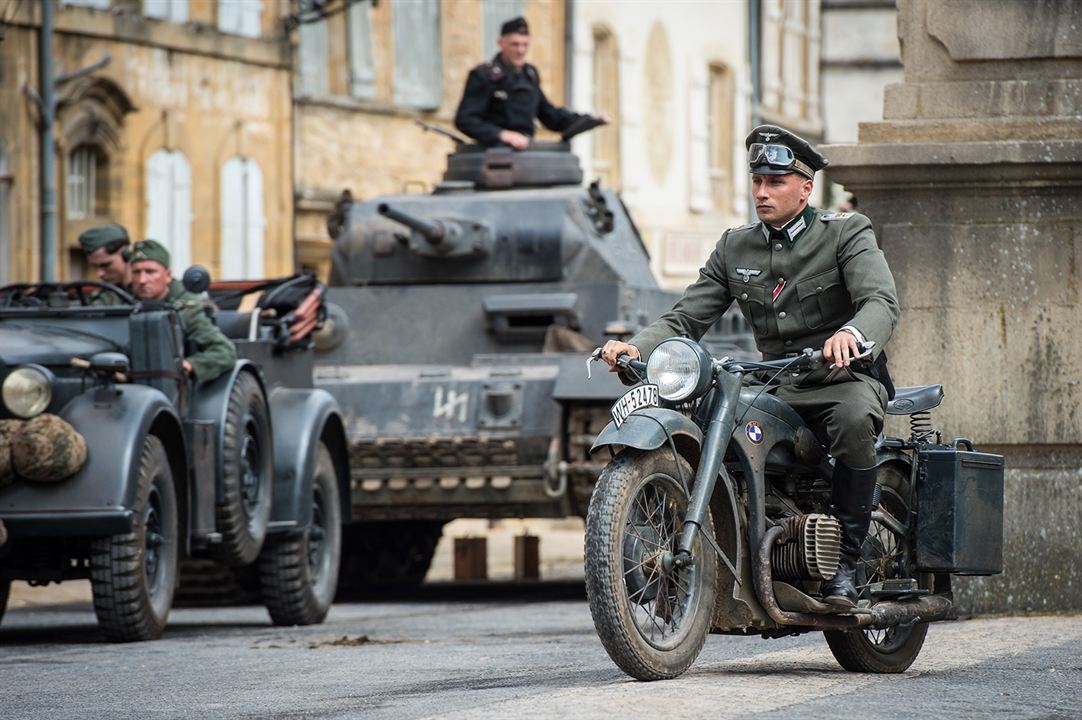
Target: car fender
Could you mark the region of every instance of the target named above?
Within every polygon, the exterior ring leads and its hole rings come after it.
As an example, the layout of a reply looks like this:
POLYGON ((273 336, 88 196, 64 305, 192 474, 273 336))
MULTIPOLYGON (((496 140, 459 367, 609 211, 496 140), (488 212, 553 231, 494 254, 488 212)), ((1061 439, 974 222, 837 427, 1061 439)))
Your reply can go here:
POLYGON ((618 427, 611 420, 599 434, 590 450, 591 454, 601 448, 619 445, 644 450, 652 450, 668 444, 670 435, 681 454, 688 458, 694 467, 697 463, 698 456, 703 440, 702 431, 691 419, 677 411, 665 408, 646 408, 637 411, 631 415, 618 427))
POLYGON ((152 432, 162 440, 169 457, 183 520, 186 516, 187 498, 187 449, 180 419, 165 395, 155 388, 134 384, 108 388, 97 388, 74 398, 57 413, 84 437, 87 447, 87 460, 82 469, 70 478, 56 483, 19 482, 6 489, 0 507, 0 515, 14 527, 24 526, 27 535, 107 535, 130 532, 132 525, 132 509, 136 500, 138 461, 146 435, 152 432))
POLYGON ((330 450, 335 466, 344 519, 349 517, 347 510, 350 506, 348 460, 344 426, 338 404, 330 393, 322 389, 276 387, 270 392, 269 401, 271 414, 274 419, 274 480, 270 532, 280 532, 306 527, 312 519, 312 502, 311 481, 315 468, 319 444, 322 440, 330 450))
MULTIPOLYGON (((214 444, 216 501, 222 501, 222 473, 223 463, 224 429, 230 394, 237 377, 243 372, 249 372, 256 378, 266 397, 267 391, 264 378, 257 365, 249 360, 242 359, 237 362, 232 370, 209 382, 198 384, 193 396, 189 417, 193 420, 211 421, 215 423, 214 444)), ((274 413, 270 412, 270 421, 271 437, 274 438, 274 413)))

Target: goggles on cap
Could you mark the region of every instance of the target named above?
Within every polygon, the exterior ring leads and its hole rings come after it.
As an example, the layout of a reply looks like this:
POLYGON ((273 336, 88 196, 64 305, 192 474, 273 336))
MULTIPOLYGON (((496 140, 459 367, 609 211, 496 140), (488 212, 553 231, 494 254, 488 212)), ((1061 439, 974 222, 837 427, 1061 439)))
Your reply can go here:
POLYGON ((773 144, 754 143, 749 146, 748 161, 750 166, 765 164, 778 168, 791 169, 796 162, 796 158, 792 150, 788 146, 773 144))
POLYGON ((751 168, 764 165, 780 170, 799 173, 810 179, 814 177, 814 170, 806 163, 796 158, 795 154, 789 146, 774 144, 754 143, 749 146, 748 153, 748 161, 751 168))

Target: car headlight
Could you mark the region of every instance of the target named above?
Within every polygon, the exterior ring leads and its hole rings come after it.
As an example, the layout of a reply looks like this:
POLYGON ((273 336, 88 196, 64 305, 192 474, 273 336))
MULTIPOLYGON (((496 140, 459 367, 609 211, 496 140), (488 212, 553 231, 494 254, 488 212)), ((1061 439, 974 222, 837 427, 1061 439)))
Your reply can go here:
POLYGON ((51 374, 43 368, 35 366, 23 366, 14 370, 4 379, 1 392, 4 404, 10 412, 19 417, 29 419, 43 412, 50 404, 52 393, 51 374))
POLYGON ((654 349, 647 362, 647 375, 648 381, 658 386, 660 396, 668 401, 677 402, 695 398, 703 394, 710 386, 712 379, 712 360, 707 352, 697 343, 685 338, 672 338, 661 343, 654 349))

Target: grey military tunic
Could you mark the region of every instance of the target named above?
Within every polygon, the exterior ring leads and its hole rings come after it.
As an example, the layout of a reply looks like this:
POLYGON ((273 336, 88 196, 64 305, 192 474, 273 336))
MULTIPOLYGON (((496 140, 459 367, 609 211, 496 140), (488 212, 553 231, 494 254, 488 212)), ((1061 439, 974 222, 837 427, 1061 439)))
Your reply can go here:
POLYGON ((199 296, 185 290, 181 282, 175 279, 170 282, 165 301, 174 304, 181 321, 185 341, 193 353, 185 358, 192 365, 192 373, 197 381, 206 382, 213 380, 233 368, 237 359, 236 349, 232 341, 228 339, 207 315, 205 309, 207 303, 199 296))
MULTIPOLYGON (((779 230, 757 222, 725 232, 698 277, 673 308, 630 340, 644 358, 665 338, 682 335, 699 340, 735 299, 753 331, 757 346, 767 360, 780 358, 808 347, 820 349, 826 340, 844 326, 855 328, 865 339, 876 342, 876 354, 882 351, 898 322, 900 311, 893 277, 876 242, 870 221, 858 213, 826 213, 809 207, 779 230)), ((835 373, 827 385, 828 369, 789 374, 774 392, 795 407, 837 459, 855 468, 867 467, 874 463, 874 440, 882 425, 887 393, 879 382, 866 375, 849 372, 835 373)))

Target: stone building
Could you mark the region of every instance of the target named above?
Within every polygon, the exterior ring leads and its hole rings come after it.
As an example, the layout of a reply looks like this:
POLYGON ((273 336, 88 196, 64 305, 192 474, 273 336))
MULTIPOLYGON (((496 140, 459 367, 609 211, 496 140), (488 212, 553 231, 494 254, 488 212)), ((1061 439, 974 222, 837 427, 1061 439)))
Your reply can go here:
POLYGON ((821 138, 823 126, 819 98, 819 0, 762 0, 759 26, 754 26, 748 3, 706 3, 677 0, 665 3, 629 3, 613 0, 573 3, 574 60, 572 78, 574 106, 606 113, 616 122, 575 140, 574 146, 583 161, 586 176, 620 190, 650 250, 655 273, 665 286, 681 287, 692 281, 724 230, 752 219, 743 142, 757 111, 760 121, 784 125, 815 141, 821 138), (760 88, 754 88, 750 61, 752 32, 759 34, 760 88))
MULTIPOLYGON (((152 236, 170 247, 177 267, 200 262, 217 277, 265 276, 293 271, 290 47, 278 3, 243 0, 65 0, 56 4, 53 43, 57 84, 56 167, 58 279, 76 278, 85 274, 76 238, 83 229, 106 222, 125 224, 134 239, 152 236), (71 73, 93 66, 89 72, 66 78, 71 73)), ((40 278, 41 225, 39 111, 30 95, 40 89, 38 46, 43 2, 5 3, 0 46, 0 282, 40 278)))
POLYGON ((337 0, 315 5, 309 0, 302 0, 297 39, 297 62, 294 93, 296 234, 302 264, 325 269, 330 247, 324 220, 344 188, 359 200, 387 193, 426 192, 442 178, 446 155, 454 149, 452 141, 421 129, 416 119, 453 129, 453 118, 470 68, 494 56, 500 23, 523 14, 530 24, 531 45, 528 60, 538 68, 546 95, 557 105, 565 99, 565 2, 561 0, 410 0, 345 2, 337 0))

